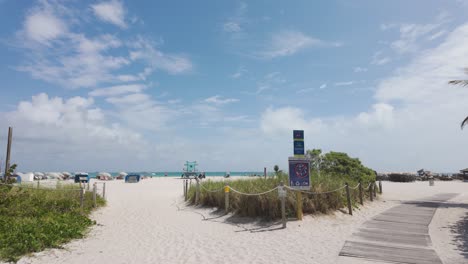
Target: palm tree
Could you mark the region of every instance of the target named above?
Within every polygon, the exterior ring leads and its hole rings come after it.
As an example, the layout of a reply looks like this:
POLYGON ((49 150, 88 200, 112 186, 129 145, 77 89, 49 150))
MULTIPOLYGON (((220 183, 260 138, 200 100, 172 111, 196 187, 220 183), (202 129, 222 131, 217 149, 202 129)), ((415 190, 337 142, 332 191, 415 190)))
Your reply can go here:
MULTIPOLYGON (((456 85, 468 86, 468 80, 453 80, 448 82, 449 84, 456 85)), ((463 129, 466 124, 468 124, 468 116, 462 121, 461 125, 461 129, 463 129)), ((465 74, 468 74, 468 68, 465 68, 464 70, 465 74)))

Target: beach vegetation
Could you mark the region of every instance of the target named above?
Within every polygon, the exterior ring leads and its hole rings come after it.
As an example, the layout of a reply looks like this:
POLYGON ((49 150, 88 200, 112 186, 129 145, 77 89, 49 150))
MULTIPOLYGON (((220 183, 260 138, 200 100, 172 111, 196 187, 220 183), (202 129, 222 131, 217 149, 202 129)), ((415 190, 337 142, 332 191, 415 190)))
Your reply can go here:
POLYGON ((411 174, 399 173, 390 173, 388 176, 388 180, 394 182, 413 182, 416 180, 416 176, 411 174))
MULTIPOLYGON (((55 189, 48 190, 42 189, 27 188, 16 186, 0 185, 0 261, 8 261, 15 262, 22 256, 31 253, 41 251, 47 248, 59 248, 65 243, 73 239, 83 238, 88 228, 95 223, 88 217, 93 208, 93 203, 92 192, 85 192, 83 209, 80 205, 80 192, 75 185, 60 185, 55 189)), ((98 195, 97 200, 97 207, 105 205, 105 200, 98 195)))
MULTIPOLYGON (((346 198, 344 186, 347 182, 350 187, 357 187, 361 180, 364 189, 376 179, 373 171, 361 164, 360 160, 349 157, 346 153, 332 152, 323 155, 320 151, 314 151, 315 167, 311 165, 311 188, 302 194, 302 205, 304 214, 328 213, 346 207, 346 198)), ((279 170, 275 177, 263 178, 253 178, 218 181, 207 180, 200 182, 199 205, 218 208, 224 211, 225 201, 225 194, 222 188, 227 184, 232 188, 229 193, 229 211, 239 216, 260 217, 267 219, 276 219, 281 217, 281 205, 277 190, 269 191, 279 186, 281 181, 288 186, 288 175, 279 170), (239 193, 255 194, 269 192, 261 195, 245 195, 239 193)), ((294 216, 297 208, 296 198, 297 192, 288 190, 286 201, 286 212, 288 216, 294 216)), ((353 206, 357 207, 359 199, 359 188, 351 188, 350 193, 353 206)), ((196 185, 192 184, 189 189, 188 195, 190 204, 195 205, 196 185)), ((368 198, 368 192, 364 191, 364 198, 368 198)))

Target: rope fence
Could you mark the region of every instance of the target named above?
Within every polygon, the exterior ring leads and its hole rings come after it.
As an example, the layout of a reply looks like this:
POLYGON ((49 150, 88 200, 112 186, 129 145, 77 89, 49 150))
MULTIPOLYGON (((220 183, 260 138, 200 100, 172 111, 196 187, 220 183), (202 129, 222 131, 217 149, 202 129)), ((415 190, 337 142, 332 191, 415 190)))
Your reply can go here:
MULTIPOLYGON (((376 198, 376 193, 375 189, 378 188, 380 195, 382 192, 382 184, 379 180, 379 187, 376 186, 376 182, 370 182, 365 189, 360 181, 355 187, 350 187, 347 183, 344 185, 333 190, 322 192, 315 192, 297 189, 289 186, 285 186, 282 181, 280 185, 261 193, 248 193, 242 192, 226 184, 223 188, 217 189, 209 189, 204 186, 204 184, 200 184, 200 180, 196 180, 195 204, 198 204, 200 200, 200 190, 202 189, 207 192, 212 193, 220 192, 224 191, 225 195, 225 210, 227 214, 229 210, 229 195, 230 191, 237 194, 245 196, 259 196, 271 193, 278 190, 278 196, 281 201, 283 225, 284 229, 286 227, 285 206, 285 199, 287 196, 287 190, 296 194, 297 207, 297 215, 299 220, 302 220, 302 205, 303 201, 302 194, 311 195, 325 195, 337 192, 340 192, 339 196, 335 199, 342 199, 344 189, 346 192, 346 202, 350 216, 352 214, 352 203, 356 201, 356 196, 358 196, 360 205, 364 205, 364 191, 369 191, 369 197, 371 202, 375 196, 376 198), (357 190, 359 194, 355 194, 357 190), (352 192, 352 199, 351 196, 351 190, 352 192)), ((185 200, 188 201, 188 186, 189 180, 184 180, 183 184, 185 200)), ((191 179, 190 184, 191 186, 191 179)))

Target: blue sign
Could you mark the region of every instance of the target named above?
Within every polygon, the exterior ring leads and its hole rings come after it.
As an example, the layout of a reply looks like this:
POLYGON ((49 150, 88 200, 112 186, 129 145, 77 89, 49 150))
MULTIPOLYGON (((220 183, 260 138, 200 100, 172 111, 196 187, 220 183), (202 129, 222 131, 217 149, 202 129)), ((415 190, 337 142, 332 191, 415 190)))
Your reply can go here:
POLYGON ((311 186, 310 175, 310 161, 305 158, 289 158, 289 186, 292 188, 309 190, 311 186))
POLYGON ((304 141, 294 141, 294 155, 304 155, 304 141))
POLYGON ((302 130, 293 130, 293 139, 296 140, 303 140, 304 138, 304 131, 302 130))

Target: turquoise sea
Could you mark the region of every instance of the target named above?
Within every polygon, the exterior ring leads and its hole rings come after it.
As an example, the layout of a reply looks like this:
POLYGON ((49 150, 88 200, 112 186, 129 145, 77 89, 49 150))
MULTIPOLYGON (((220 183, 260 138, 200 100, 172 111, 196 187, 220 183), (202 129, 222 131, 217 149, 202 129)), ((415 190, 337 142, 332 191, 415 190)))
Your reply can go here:
MULTIPOLYGON (((183 172, 126 172, 129 174, 139 174, 143 176, 156 177, 168 177, 181 177, 182 173, 183 172)), ((231 171, 229 176, 239 176, 264 175, 264 173, 262 172, 253 172, 249 171, 239 172, 231 171)), ((205 172, 206 177, 207 176, 223 176, 227 173, 225 172, 205 172)), ((99 172, 89 172, 89 176, 94 179, 99 172)), ((114 177, 119 176, 119 172, 108 172, 114 177)), ((268 173, 269 177, 273 175, 273 173, 268 173)), ((202 172, 197 172, 200 173, 202 172)))

